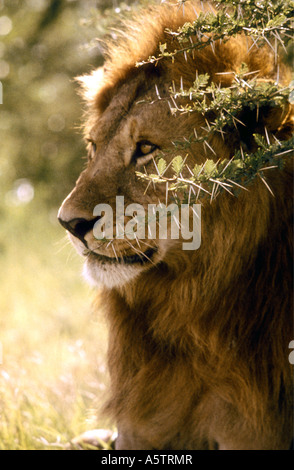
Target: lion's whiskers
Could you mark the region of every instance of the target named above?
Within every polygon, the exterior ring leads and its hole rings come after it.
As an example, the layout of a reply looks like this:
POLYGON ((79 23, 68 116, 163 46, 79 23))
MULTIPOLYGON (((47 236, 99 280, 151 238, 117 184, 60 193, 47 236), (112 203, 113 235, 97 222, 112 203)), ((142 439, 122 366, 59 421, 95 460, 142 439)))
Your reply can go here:
POLYGON ((63 237, 53 243, 54 246, 58 246, 60 250, 66 248, 64 247, 71 244, 71 242, 66 233, 63 237))

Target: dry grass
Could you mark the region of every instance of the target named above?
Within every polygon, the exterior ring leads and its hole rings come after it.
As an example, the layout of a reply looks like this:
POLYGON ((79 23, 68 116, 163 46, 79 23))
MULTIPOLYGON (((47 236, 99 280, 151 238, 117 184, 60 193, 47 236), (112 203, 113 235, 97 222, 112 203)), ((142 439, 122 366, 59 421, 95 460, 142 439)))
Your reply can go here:
POLYGON ((64 231, 56 224, 49 221, 55 218, 34 200, 31 204, 1 209, 0 240, 0 284, 1 288, 0 303, 0 338, 3 354, 0 370, 0 449, 11 450, 44 449, 62 449, 71 438, 86 430, 109 425, 102 421, 97 422, 96 410, 102 403, 107 381, 104 363, 106 339, 106 332, 103 316, 92 312, 91 305, 93 294, 83 281, 81 275, 82 260, 75 254, 72 247, 65 242, 64 231))

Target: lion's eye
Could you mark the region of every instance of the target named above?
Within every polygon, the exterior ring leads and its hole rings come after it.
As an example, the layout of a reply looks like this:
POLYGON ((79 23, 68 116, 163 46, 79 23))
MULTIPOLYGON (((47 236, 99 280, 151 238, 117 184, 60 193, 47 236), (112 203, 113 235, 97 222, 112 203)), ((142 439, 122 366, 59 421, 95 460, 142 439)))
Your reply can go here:
POLYGON ((143 143, 139 143, 139 151, 140 151, 142 155, 146 155, 150 153, 154 150, 155 146, 155 145, 152 144, 147 142, 141 142, 143 143))
POLYGON ((132 162, 134 162, 139 165, 142 165, 147 163, 152 158, 152 154, 158 147, 154 144, 148 141, 144 140, 137 143, 136 149, 132 157, 132 162))

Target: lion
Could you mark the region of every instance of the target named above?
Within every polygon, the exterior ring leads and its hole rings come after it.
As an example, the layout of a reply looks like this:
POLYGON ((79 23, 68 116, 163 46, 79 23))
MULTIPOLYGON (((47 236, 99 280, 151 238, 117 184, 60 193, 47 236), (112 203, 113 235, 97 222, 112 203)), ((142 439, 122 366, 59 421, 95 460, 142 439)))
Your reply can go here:
MULTIPOLYGON (((255 149, 254 132, 267 133, 267 138, 287 141, 293 133, 293 112, 290 105, 243 110, 241 123, 226 129, 224 136, 216 132, 209 137, 209 149, 197 141, 182 151, 173 143, 190 137, 194 129, 201 135, 205 119, 198 113, 172 113, 170 105, 170 86, 190 88, 195 79, 195 74, 209 74, 211 81, 228 88, 243 63, 262 80, 276 80, 277 66, 272 49, 266 45, 261 48, 241 35, 194 52, 136 66, 151 56, 158 57, 160 46, 171 52, 181 46, 166 30, 176 30, 186 22, 193 22, 200 9, 198 2, 190 1, 182 9, 174 1, 149 8, 129 23, 127 33, 116 43, 110 42, 104 66, 79 79, 87 103, 85 138, 88 144, 88 162, 59 211, 58 218, 67 231, 75 248, 85 259, 84 273, 89 282, 98 288, 109 325, 108 365, 110 376, 110 388, 105 410, 117 426, 118 434, 115 444, 116 450, 206 450, 282 450, 290 448, 293 435, 293 383, 288 346, 293 337, 292 300, 292 166, 288 157, 283 169, 267 170, 267 185, 258 177, 236 197, 224 191, 214 200, 209 197, 201 199, 201 244, 197 250, 183 250, 181 238, 137 240, 115 237, 109 243, 94 237, 94 228, 99 219, 94 210, 97 204, 108 204, 116 214, 116 196, 124 196, 124 205, 136 203, 144 207, 166 201, 166 185, 148 184, 137 176, 138 171, 153 173, 157 156, 163 153, 169 162, 180 153, 191 166, 204 163, 208 158, 217 161, 232 158, 241 145, 249 152, 255 149)), ((286 85, 290 79, 287 67, 279 64, 279 82, 286 85)))

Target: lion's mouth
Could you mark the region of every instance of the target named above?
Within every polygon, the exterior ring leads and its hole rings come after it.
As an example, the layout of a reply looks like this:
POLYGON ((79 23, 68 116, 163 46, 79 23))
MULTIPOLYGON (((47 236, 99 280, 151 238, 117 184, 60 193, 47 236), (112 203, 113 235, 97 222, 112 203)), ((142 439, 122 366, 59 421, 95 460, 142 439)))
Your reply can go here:
POLYGON ((140 252, 140 253, 128 256, 109 257, 107 256, 98 254, 92 251, 85 252, 85 255, 93 260, 97 260, 102 264, 124 264, 126 265, 141 264, 141 265, 152 262, 153 255, 157 252, 157 248, 150 248, 144 252, 140 252))

